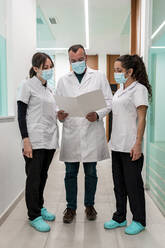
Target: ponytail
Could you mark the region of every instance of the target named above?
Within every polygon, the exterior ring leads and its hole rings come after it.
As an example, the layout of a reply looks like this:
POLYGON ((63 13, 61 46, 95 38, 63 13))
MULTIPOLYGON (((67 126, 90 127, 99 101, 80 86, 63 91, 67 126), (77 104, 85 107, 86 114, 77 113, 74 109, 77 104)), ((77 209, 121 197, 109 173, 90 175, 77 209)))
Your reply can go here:
POLYGON ((145 65, 141 57, 137 55, 122 55, 124 56, 120 56, 116 61, 120 61, 122 63, 122 67, 128 70, 131 68, 133 69, 133 72, 132 77, 147 88, 149 96, 150 101, 152 97, 152 89, 148 79, 148 76, 146 70, 145 65))
POLYGON ((31 78, 34 76, 36 76, 36 72, 34 70, 32 66, 29 72, 30 79, 31 78))

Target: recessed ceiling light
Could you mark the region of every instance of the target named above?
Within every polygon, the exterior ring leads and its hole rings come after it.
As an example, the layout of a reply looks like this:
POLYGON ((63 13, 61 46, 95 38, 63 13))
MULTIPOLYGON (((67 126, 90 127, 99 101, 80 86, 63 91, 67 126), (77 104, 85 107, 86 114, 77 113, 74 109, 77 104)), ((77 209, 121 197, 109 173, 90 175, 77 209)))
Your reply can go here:
POLYGON ((49 20, 51 24, 57 24, 57 19, 54 17, 49 17, 49 20))
MULTIPOLYGON (((88 4, 89 6, 88 0, 84 0, 84 5, 85 21, 85 28, 86 44, 85 49, 88 50, 89 48, 89 8, 88 4)), ((64 51, 69 49, 67 48, 38 48, 35 50, 40 51, 59 51, 57 50, 64 51)), ((50 22, 50 17, 49 20, 50 22)), ((54 24, 56 24, 55 22, 54 24)))

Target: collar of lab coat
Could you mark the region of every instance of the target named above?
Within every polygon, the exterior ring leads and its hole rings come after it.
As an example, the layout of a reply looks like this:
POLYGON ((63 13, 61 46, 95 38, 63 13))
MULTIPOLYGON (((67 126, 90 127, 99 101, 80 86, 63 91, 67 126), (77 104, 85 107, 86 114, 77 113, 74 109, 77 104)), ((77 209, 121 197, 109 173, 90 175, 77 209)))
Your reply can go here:
POLYGON ((33 78, 40 86, 47 87, 47 80, 45 84, 45 85, 40 81, 41 80, 36 77, 38 76, 34 76, 33 78))
POLYGON ((138 81, 134 81, 133 83, 128 86, 128 87, 124 89, 120 89, 120 92, 119 90, 118 96, 120 96, 124 94, 136 86, 137 82, 138 81))
MULTIPOLYGON (((94 70, 90 68, 88 66, 85 74, 81 82, 81 84, 78 84, 78 87, 81 88, 83 84, 89 80, 92 76, 95 71, 96 70, 94 70)), ((69 77, 71 77, 75 78, 76 76, 72 70, 69 74, 69 77)))
MULTIPOLYGON (((88 75, 89 73, 89 75, 93 74, 95 70, 92 69, 88 67, 87 68, 85 75, 88 75)), ((75 76, 74 72, 72 70, 70 73, 69 71, 69 76, 75 76)))

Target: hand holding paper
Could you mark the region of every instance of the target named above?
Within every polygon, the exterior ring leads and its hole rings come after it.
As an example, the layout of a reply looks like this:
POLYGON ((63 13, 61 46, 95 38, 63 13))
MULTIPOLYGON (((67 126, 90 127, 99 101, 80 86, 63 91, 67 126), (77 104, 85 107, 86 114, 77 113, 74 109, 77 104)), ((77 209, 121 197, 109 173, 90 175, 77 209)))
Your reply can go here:
POLYGON ((68 115, 68 113, 66 113, 62 110, 60 110, 60 112, 59 110, 57 114, 59 121, 63 122, 66 118, 68 115))
POLYGON ((95 122, 98 118, 97 113, 95 112, 90 112, 92 113, 88 113, 86 116, 86 119, 91 122, 95 122))
POLYGON ((98 110, 106 107, 106 105, 103 94, 101 90, 97 90, 75 97, 70 97, 60 96, 56 95, 55 97, 57 105, 59 108, 69 114, 70 117, 86 117, 86 115, 92 112, 96 112, 98 110))

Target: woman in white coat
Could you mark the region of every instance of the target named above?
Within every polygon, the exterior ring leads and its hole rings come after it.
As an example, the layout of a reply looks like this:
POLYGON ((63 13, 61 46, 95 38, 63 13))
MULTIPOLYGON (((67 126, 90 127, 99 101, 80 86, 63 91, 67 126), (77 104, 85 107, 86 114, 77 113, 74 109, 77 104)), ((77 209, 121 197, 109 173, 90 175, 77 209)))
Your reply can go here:
POLYGON ((48 212, 47 209, 43 207, 44 201, 43 194, 47 178, 47 173, 55 151, 58 146, 58 132, 56 118, 56 106, 53 91, 48 87, 47 80, 52 79, 54 63, 46 53, 36 53, 32 59, 32 67, 30 71, 30 78, 22 83, 19 90, 17 102, 18 106, 18 120, 23 143, 23 153, 26 165, 26 176, 27 174, 25 195, 30 223, 36 230, 43 232, 50 231, 50 226, 43 220, 52 221, 55 219, 55 215, 48 212))
POLYGON ((65 113, 62 110, 58 112, 58 117, 60 121, 63 121, 63 128, 61 149, 60 156, 60 160, 65 162, 66 168, 65 181, 67 208, 64 213, 63 222, 66 223, 71 223, 76 213, 77 203, 77 176, 80 162, 83 162, 85 177, 85 196, 84 202, 86 215, 88 220, 95 220, 97 213, 94 207, 94 202, 97 183, 97 176, 96 169, 97 161, 100 161, 109 158, 109 153, 104 129, 103 118, 111 111, 112 95, 109 83, 106 78, 105 74, 99 71, 90 69, 86 65, 87 56, 82 45, 74 45, 69 50, 69 58, 73 71, 68 73, 61 78, 58 83, 56 93, 58 96, 76 97, 82 94, 90 92, 98 89, 102 90, 107 106, 107 107, 96 112, 89 113, 86 118, 70 117, 65 113))
POLYGON ((138 55, 124 55, 117 59, 114 65, 114 75, 116 82, 123 85, 114 95, 112 105, 113 119, 111 140, 112 158, 112 168, 114 185, 114 189, 116 200, 116 211, 113 215, 112 219, 104 224, 105 229, 113 229, 119 227, 127 226, 126 216, 127 204, 127 198, 128 196, 131 211, 133 216, 132 222, 125 230, 125 234, 137 234, 145 229, 146 223, 145 204, 145 200, 143 182, 141 173, 143 165, 142 143, 146 120, 146 114, 148 106, 148 94, 151 98, 152 92, 149 82, 144 63, 138 55))

